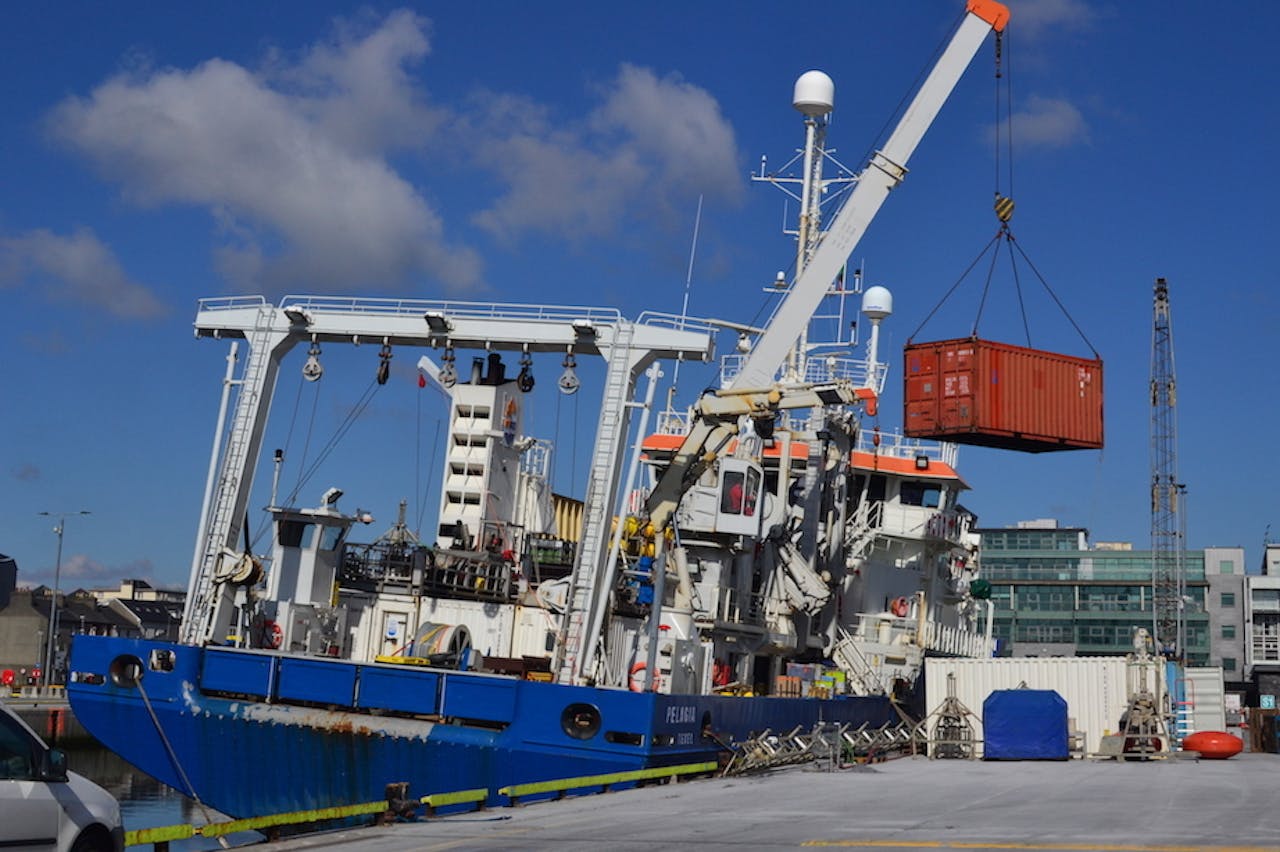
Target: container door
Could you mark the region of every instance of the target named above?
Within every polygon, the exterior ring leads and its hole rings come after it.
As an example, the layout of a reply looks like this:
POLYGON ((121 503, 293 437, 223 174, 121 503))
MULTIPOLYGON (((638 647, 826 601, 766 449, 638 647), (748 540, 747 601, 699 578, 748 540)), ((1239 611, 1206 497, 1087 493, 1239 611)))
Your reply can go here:
POLYGON ((929 344, 924 344, 917 346, 908 346, 904 354, 904 374, 905 378, 904 399, 904 433, 909 436, 935 433, 939 428, 938 404, 939 400, 938 349, 929 344))
POLYGON ((979 378, 976 374, 977 362, 974 343, 968 340, 951 343, 941 348, 940 359, 940 374, 941 392, 939 414, 941 428, 945 431, 963 431, 972 427, 976 408, 979 378))

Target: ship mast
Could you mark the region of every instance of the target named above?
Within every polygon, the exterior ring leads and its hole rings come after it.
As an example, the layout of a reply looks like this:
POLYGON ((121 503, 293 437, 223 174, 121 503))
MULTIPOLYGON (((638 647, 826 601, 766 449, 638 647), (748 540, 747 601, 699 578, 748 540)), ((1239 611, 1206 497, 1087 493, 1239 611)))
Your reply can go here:
MULTIPOLYGON (((829 193, 829 187, 853 184, 858 178, 837 160, 826 147, 826 138, 830 117, 834 107, 834 83, 825 72, 811 70, 800 76, 794 86, 793 107, 805 116, 805 147, 784 166, 783 171, 800 160, 801 177, 787 177, 766 173, 766 160, 762 157, 760 173, 751 175, 752 180, 774 184, 799 202, 798 228, 783 232, 796 237, 795 275, 789 283, 784 272, 779 272, 775 287, 786 291, 798 280, 811 261, 824 235, 822 228, 822 204, 839 196, 840 192, 829 193), (823 179, 824 163, 829 160, 839 169, 836 177, 823 179)), ((787 357, 782 376, 783 382, 796 383, 806 381, 808 353, 811 347, 807 323, 800 331, 800 335, 787 357)))

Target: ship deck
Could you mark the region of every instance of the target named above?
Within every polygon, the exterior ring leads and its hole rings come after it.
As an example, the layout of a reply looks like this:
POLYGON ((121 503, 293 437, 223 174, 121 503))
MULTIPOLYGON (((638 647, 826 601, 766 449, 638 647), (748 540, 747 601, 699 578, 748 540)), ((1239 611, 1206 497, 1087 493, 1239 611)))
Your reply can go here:
POLYGON ((1157 761, 981 762, 908 758, 832 771, 793 767, 753 777, 700 780, 382 826, 338 831, 255 845, 254 850, 477 850, 481 849, 628 850, 731 847, 736 850, 770 850, 807 847, 878 849, 1175 850, 1230 848, 1238 852, 1280 848, 1280 811, 1274 807, 1274 786, 1280 755, 1245 753, 1225 761, 1178 758, 1157 761))

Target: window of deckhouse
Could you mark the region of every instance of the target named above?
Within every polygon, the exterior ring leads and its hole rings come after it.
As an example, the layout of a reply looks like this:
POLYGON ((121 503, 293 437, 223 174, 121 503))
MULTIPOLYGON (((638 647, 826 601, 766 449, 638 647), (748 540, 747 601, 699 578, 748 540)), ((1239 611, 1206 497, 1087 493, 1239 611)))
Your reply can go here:
POLYGON ((937 485, 920 481, 908 480, 901 483, 899 494, 900 502, 904 505, 919 506, 929 508, 937 508, 940 504, 941 490, 937 485))

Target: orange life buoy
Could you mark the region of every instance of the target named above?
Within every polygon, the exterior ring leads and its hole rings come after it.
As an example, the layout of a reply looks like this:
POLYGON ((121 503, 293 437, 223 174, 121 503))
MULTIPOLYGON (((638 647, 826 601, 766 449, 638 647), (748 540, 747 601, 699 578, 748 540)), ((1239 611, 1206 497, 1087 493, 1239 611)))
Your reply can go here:
POLYGON ((893 600, 891 604, 891 611, 894 616, 899 617, 905 617, 909 611, 909 603, 906 597, 898 597, 893 600))
POLYGON ((638 677, 647 667, 646 662, 636 662, 631 667, 629 673, 629 687, 632 692, 644 692, 643 676, 638 677))
POLYGON ((263 622, 263 646, 270 649, 277 649, 281 646, 283 639, 283 632, 279 624, 270 620, 263 622))

